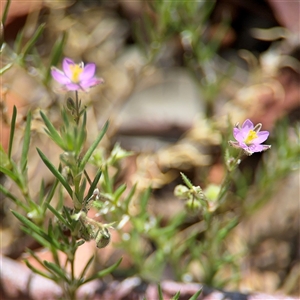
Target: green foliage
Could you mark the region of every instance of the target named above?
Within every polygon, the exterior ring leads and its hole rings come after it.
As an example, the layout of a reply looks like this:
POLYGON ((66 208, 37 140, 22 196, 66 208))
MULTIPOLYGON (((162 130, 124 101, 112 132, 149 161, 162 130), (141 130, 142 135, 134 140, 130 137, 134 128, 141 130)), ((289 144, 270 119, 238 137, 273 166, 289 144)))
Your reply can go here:
MULTIPOLYGON (((87 196, 85 194, 87 179, 81 175, 85 173, 86 164, 103 137, 108 127, 107 122, 94 142, 83 155, 81 151, 85 140, 86 113, 81 114, 78 118, 78 124, 67 116, 63 110, 63 129, 60 135, 46 115, 41 112, 41 116, 45 123, 49 137, 64 151, 65 157, 57 169, 41 150, 37 149, 39 156, 53 175, 55 180, 50 191, 46 192, 43 179, 41 182, 38 199, 32 199, 28 187, 27 165, 30 146, 31 126, 31 113, 27 116, 20 161, 14 162, 12 154, 17 115, 17 110, 14 106, 12 118, 8 154, 1 148, 1 155, 4 159, 4 163, 0 167, 0 171, 14 181, 19 188, 26 202, 16 197, 1 184, 0 191, 25 211, 27 217, 16 211, 12 211, 13 215, 22 223, 22 228, 26 234, 31 235, 38 243, 52 252, 53 262, 41 261, 33 252, 29 250, 30 255, 47 271, 40 271, 27 261, 27 265, 32 271, 56 282, 64 287, 64 299, 76 299, 76 292, 79 286, 97 278, 101 278, 114 270, 120 264, 121 259, 110 267, 99 272, 87 278, 84 277, 93 260, 92 256, 78 278, 75 278, 73 273, 69 274, 58 259, 58 251, 64 252, 67 257, 66 264, 70 265, 72 271, 74 267, 74 259, 77 248, 86 241, 94 239, 99 248, 105 247, 111 239, 108 229, 112 225, 104 225, 91 219, 86 216, 88 202, 97 198, 97 185, 102 173, 101 169, 97 172, 95 177, 90 183, 90 187, 87 196), (74 203, 74 208, 69 209, 60 205, 56 208, 50 204, 54 196, 59 183, 65 190, 74 203), (63 171, 68 166, 70 175, 73 179, 71 186, 63 171), (44 224, 45 216, 51 212, 55 218, 49 220, 48 224, 44 224), (68 139, 77 141, 72 148, 68 148, 68 139), (71 237, 67 236, 65 232, 67 228, 71 233, 71 237), (82 116, 83 121, 79 122, 82 116)), ((116 199, 118 199, 125 188, 117 190, 116 199)), ((76 112, 80 113, 80 105, 78 105, 76 112)))

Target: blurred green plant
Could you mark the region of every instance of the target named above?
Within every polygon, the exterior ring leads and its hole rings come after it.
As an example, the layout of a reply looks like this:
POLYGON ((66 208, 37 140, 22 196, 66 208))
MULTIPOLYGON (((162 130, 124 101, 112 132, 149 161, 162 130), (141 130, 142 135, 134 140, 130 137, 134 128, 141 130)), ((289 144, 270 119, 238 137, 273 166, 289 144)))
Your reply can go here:
POLYGON ((42 83, 47 87, 49 86, 51 66, 56 65, 60 60, 62 56, 64 47, 67 37, 66 32, 63 32, 60 37, 58 37, 51 51, 49 61, 46 65, 42 60, 36 48, 37 42, 42 38, 46 24, 44 23, 39 25, 31 37, 25 39, 24 36, 26 29, 25 27, 18 33, 12 48, 5 42, 4 38, 5 30, 6 32, 5 24, 11 2, 11 0, 7 0, 5 5, 1 21, 1 32, 0 41, 1 45, 0 52, 1 58, 5 64, 0 70, 0 75, 3 75, 7 71, 15 64, 17 64, 24 68, 31 66, 35 67, 38 72, 39 70, 39 77, 42 83))
POLYGON ((174 39, 178 41, 180 49, 182 53, 184 66, 188 68, 193 75, 198 84, 200 94, 199 98, 204 100, 206 116, 211 117, 214 112, 214 106, 216 97, 218 96, 225 81, 229 75, 218 72, 214 60, 216 57, 222 40, 227 32, 229 20, 224 16, 222 21, 213 29, 210 18, 217 1, 191 1, 187 0, 179 1, 174 1, 162 0, 160 1, 144 1, 144 13, 140 19, 134 23, 134 29, 136 40, 148 58, 148 63, 157 63, 161 57, 168 51, 170 40, 174 39))
POLYGON ((41 150, 37 149, 39 155, 54 177, 54 182, 49 192, 45 191, 44 183, 42 179, 39 194, 39 199, 32 199, 28 186, 27 166, 28 152, 30 146, 31 114, 28 114, 24 135, 21 158, 19 162, 15 162, 12 157, 12 152, 16 122, 17 111, 14 107, 11 125, 8 153, 5 153, 1 146, 1 162, 0 171, 15 182, 21 192, 25 202, 15 196, 2 185, 0 185, 1 192, 14 202, 25 211, 27 218, 16 211, 11 211, 19 220, 23 224, 22 229, 34 238, 44 247, 51 251, 54 262, 41 261, 33 252, 29 250, 30 255, 46 270, 41 272, 26 260, 27 266, 35 272, 57 283, 63 288, 63 299, 76 299, 76 291, 82 285, 96 278, 101 278, 115 269, 120 264, 121 259, 112 266, 89 277, 85 278, 86 273, 94 258, 94 254, 90 259, 79 277, 75 277, 74 270, 74 261, 76 250, 86 241, 94 239, 99 249, 105 247, 110 240, 109 225, 104 225, 87 217, 87 201, 97 197, 96 187, 101 175, 100 170, 96 175, 93 181, 89 179, 85 169, 90 157, 100 142, 108 127, 107 122, 93 143, 83 156, 82 151, 86 133, 86 110, 81 114, 83 121, 76 124, 72 116, 68 115, 66 111, 62 109, 63 119, 63 126, 61 132, 57 131, 45 114, 40 112, 46 127, 46 131, 49 136, 64 152, 58 169, 51 163, 41 150), (73 202, 75 207, 69 209, 63 205, 63 196, 55 208, 50 204, 53 199, 59 182, 73 202), (60 251, 66 254, 67 258, 64 264, 57 258, 60 251), (43 222, 50 211, 57 219, 50 219, 47 225, 43 222), (90 183, 90 187, 85 197, 87 177, 90 183), (65 270, 69 264, 71 273, 65 270), (67 177, 64 169, 68 168, 67 177))

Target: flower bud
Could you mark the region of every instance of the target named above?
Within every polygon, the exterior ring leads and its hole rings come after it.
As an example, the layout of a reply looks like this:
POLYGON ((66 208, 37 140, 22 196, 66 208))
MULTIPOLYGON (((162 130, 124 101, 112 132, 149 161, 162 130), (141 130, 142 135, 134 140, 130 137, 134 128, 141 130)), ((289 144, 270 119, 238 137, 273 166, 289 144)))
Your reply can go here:
POLYGON ((190 191, 189 190, 186 186, 182 185, 178 185, 175 187, 174 194, 175 196, 179 198, 188 198, 189 196, 190 191))
POLYGON ((192 214, 195 214, 201 210, 201 204, 198 200, 194 198, 192 198, 188 199, 185 203, 185 206, 188 212, 192 214))
POLYGON ((213 184, 211 184, 207 186, 204 192, 205 192, 205 195, 208 201, 216 201, 221 189, 220 186, 213 184))
POLYGON ((97 235, 95 237, 96 244, 98 248, 103 248, 107 246, 109 244, 111 237, 110 233, 106 227, 102 227, 97 233, 97 235))
POLYGON ((72 114, 74 114, 75 110, 75 103, 73 99, 69 97, 67 100, 67 104, 66 104, 68 109, 69 109, 72 114))
POLYGON ((73 175, 72 174, 71 169, 67 166, 65 166, 62 170, 62 174, 65 179, 68 183, 68 184, 72 186, 74 183, 73 175))

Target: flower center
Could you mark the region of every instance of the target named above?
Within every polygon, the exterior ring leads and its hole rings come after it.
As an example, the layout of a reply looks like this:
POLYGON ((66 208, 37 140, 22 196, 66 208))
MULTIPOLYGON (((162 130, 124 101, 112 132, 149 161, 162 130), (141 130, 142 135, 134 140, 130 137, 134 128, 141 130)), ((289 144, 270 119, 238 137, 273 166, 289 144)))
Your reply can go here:
POLYGON ((254 139, 258 138, 258 136, 256 132, 252 130, 250 130, 247 137, 246 137, 244 141, 246 144, 250 144, 254 139))
POLYGON ((73 65, 70 66, 71 74, 72 72, 71 78, 70 78, 73 83, 79 83, 80 81, 79 77, 83 70, 82 66, 77 64, 73 65))

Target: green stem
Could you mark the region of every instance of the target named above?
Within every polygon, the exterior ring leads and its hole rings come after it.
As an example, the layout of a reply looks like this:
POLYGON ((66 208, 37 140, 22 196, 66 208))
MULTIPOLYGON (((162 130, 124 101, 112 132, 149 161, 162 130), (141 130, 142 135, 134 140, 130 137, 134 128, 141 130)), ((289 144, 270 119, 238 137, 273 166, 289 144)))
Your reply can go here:
POLYGON ((232 173, 240 163, 240 161, 243 155, 243 152, 242 149, 234 160, 232 164, 233 165, 230 169, 230 170, 227 169, 226 175, 222 183, 219 194, 217 198, 217 202, 220 203, 224 202, 222 201, 224 197, 224 196, 228 190, 229 186, 231 182, 231 175, 232 173))
POLYGON ((76 113, 75 118, 76 125, 80 124, 79 123, 80 117, 80 108, 79 101, 78 92, 76 89, 75 94, 75 109, 76 113))

